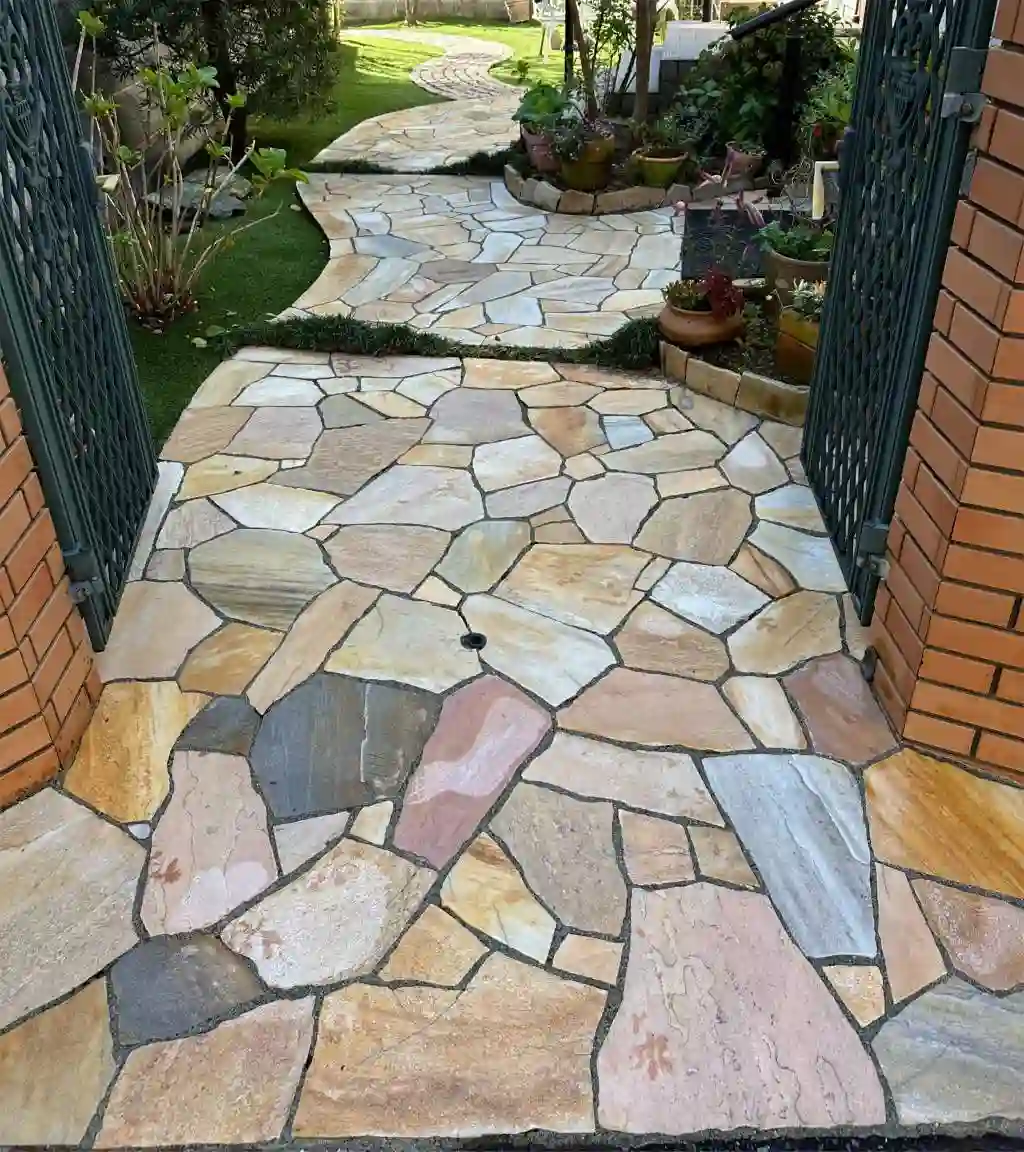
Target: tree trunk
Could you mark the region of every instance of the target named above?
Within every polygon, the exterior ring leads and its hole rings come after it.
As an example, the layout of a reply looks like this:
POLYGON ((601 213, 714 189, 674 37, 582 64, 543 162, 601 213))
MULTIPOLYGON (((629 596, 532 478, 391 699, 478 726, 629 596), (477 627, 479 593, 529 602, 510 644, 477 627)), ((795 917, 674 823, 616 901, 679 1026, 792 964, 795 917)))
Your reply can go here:
POLYGON ((203 0, 201 7, 203 26, 210 62, 216 70, 218 85, 216 97, 222 112, 226 118, 230 117, 228 136, 233 163, 238 163, 244 156, 248 143, 247 125, 248 117, 246 108, 231 110, 226 99, 238 91, 237 75, 230 54, 230 37, 227 19, 226 0, 203 0))
POLYGON ((418 24, 418 0, 405 0, 404 4, 405 16, 405 24, 412 26, 418 24))
POLYGON ((580 64, 584 89, 587 115, 595 118, 599 113, 599 109, 594 82, 594 78, 589 59, 587 45, 583 32, 582 24, 577 7, 576 0, 567 0, 567 12, 572 25, 572 34, 580 64))
POLYGON ((636 92, 634 106, 634 122, 639 130, 647 120, 649 103, 649 89, 652 51, 654 34, 654 12, 656 0, 636 0, 636 92))

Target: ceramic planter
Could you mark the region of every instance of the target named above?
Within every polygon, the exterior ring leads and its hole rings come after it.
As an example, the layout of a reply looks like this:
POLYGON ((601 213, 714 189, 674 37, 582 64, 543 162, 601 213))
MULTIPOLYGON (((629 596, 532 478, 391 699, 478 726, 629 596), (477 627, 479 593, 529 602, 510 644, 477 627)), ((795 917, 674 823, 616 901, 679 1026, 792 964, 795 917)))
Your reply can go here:
POLYGON ((820 326, 818 322, 806 319, 791 309, 784 309, 779 315, 779 329, 775 351, 775 361, 780 372, 800 384, 809 385, 812 380, 820 326))
POLYGON ((781 305, 785 308, 792 301, 792 290, 798 280, 814 282, 827 280, 830 265, 828 261, 807 261, 791 259, 768 247, 764 251, 763 269, 768 286, 777 293, 781 305))
POLYGON ((738 147, 734 141, 726 144, 726 169, 732 178, 743 177, 752 178, 758 175, 764 163, 765 156, 763 152, 754 153, 745 151, 738 147))
POLYGON ((686 152, 680 153, 670 149, 641 149, 634 152, 632 156, 644 184, 650 187, 667 188, 673 183, 686 158, 686 152))
POLYGON ((614 152, 614 140, 610 137, 601 137, 587 141, 579 158, 571 161, 561 160, 561 178, 570 189, 588 192, 599 191, 607 186, 611 170, 611 165, 614 152))
POLYGON ((709 311, 695 311, 680 309, 666 303, 658 318, 658 325, 661 332, 670 342, 684 348, 691 348, 723 343, 736 339, 743 331, 745 322, 742 310, 724 319, 717 318, 709 311))
POLYGON ((538 172, 548 174, 559 172, 560 163, 552 148, 550 137, 546 134, 533 132, 521 126, 521 134, 531 166, 538 172))

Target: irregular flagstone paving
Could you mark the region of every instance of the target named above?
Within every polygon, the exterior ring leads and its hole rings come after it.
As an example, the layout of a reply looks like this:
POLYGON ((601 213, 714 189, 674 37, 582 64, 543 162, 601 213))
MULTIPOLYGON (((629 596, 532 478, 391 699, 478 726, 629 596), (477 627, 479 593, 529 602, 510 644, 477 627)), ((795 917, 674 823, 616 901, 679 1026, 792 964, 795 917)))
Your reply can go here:
MULTIPOLYGON (((1024 789, 897 747, 856 663, 865 649, 809 491, 792 480, 799 432, 669 387, 661 378, 544 362, 356 357, 249 347, 215 371, 174 432, 109 653, 100 705, 75 763, 56 785, 0 814, 0 1143, 149 1147, 385 1137, 637 1136, 656 1142, 720 1133, 837 1132, 1021 1120, 1024 1060, 1024 789)), ((446 256, 434 293, 481 283, 469 252, 446 256)), ((387 239, 380 219, 365 217, 366 236, 387 239)))

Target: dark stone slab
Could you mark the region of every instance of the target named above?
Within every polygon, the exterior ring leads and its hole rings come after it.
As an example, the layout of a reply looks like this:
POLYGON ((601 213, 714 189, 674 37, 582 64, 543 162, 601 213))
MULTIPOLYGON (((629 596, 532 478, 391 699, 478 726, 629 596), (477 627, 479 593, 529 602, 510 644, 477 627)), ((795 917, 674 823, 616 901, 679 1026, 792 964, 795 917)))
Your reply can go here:
POLYGON ((248 755, 260 721, 260 716, 245 699, 238 697, 217 697, 188 724, 179 737, 175 746, 176 750, 202 751, 241 755, 248 755))
POLYGON ((158 937, 141 943, 116 962, 111 971, 111 985, 115 1002, 114 1017, 116 1042, 125 1045, 135 1045, 176 1038, 210 1026, 226 1015, 259 999, 265 992, 264 986, 248 965, 216 939, 208 936, 158 937))
POLYGON ((423 691, 364 682, 323 672, 309 679, 267 711, 251 754, 251 764, 275 819, 324 814, 369 804, 397 796, 416 763, 440 713, 441 700, 423 691))
POLYGON ((383 421, 385 416, 359 403, 346 394, 329 397, 319 405, 325 428, 330 429, 362 425, 383 421))
POLYGON ((427 262, 421 265, 420 274, 438 284, 443 285, 458 283, 475 283, 498 271, 498 265, 491 263, 474 263, 467 261, 451 259, 427 262))

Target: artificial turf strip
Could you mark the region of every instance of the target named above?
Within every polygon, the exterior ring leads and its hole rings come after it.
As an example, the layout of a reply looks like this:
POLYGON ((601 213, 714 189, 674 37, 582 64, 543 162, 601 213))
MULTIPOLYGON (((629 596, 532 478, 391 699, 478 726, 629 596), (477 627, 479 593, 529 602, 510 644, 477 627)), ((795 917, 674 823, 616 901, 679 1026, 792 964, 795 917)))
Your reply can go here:
POLYGON ((576 348, 556 349, 506 345, 498 342, 485 345, 467 345, 402 324, 369 322, 337 316, 326 316, 243 325, 231 331, 219 341, 228 353, 246 345, 268 345, 285 349, 329 352, 347 355, 386 356, 462 357, 522 361, 543 359, 615 369, 642 370, 654 368, 659 362, 659 334, 655 318, 631 320, 612 335, 576 348))

